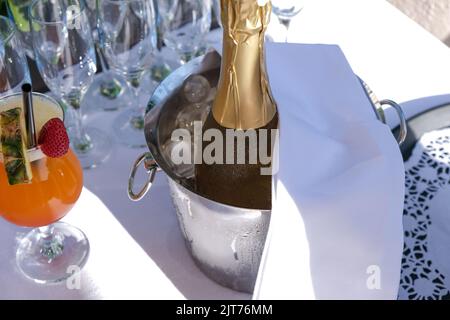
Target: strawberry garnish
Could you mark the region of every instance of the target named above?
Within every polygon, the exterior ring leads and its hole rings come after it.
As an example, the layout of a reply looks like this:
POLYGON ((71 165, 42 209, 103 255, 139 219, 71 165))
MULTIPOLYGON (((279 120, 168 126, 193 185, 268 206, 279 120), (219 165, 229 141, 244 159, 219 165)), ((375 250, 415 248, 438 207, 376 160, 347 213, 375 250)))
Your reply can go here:
POLYGON ((53 158, 58 158, 64 156, 68 152, 69 148, 69 140, 66 129, 62 120, 58 118, 53 118, 48 121, 42 128, 41 133, 40 131, 38 142, 43 153, 47 156, 53 158))

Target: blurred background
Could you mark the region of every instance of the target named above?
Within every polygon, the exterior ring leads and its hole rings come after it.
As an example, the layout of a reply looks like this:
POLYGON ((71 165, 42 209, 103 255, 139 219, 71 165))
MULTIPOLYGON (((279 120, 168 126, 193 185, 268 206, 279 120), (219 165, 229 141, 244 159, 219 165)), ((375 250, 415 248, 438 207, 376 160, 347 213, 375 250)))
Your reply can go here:
MULTIPOLYGON (((395 6, 426 29, 432 33, 438 38, 449 46, 450 46, 450 0, 386 0, 395 6)), ((0 0, 0 11, 4 16, 6 13, 4 6, 5 0, 0 0)))
POLYGON ((387 0, 411 18, 420 24, 426 29, 432 33, 450 47, 450 0, 387 0))

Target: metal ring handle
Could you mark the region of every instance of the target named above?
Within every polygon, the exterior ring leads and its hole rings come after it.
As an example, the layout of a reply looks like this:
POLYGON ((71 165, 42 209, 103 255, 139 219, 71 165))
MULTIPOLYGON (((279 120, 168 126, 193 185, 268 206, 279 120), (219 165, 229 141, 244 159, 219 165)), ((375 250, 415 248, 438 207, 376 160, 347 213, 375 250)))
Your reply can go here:
POLYGON ((395 102, 387 99, 385 100, 380 101, 381 105, 388 105, 394 108, 397 113, 398 116, 400 121, 400 129, 399 134, 397 138, 397 141, 400 146, 405 142, 407 135, 408 132, 407 123, 406 117, 400 105, 395 102))
POLYGON ((153 158, 151 154, 147 152, 141 155, 135 162, 129 177, 128 188, 128 196, 130 200, 134 201, 138 201, 142 199, 147 193, 150 189, 154 181, 158 167, 157 163, 153 158), (133 188, 134 190, 134 182, 136 173, 139 167, 144 162, 144 166, 148 174, 148 177, 146 183, 138 193, 134 193, 133 188))

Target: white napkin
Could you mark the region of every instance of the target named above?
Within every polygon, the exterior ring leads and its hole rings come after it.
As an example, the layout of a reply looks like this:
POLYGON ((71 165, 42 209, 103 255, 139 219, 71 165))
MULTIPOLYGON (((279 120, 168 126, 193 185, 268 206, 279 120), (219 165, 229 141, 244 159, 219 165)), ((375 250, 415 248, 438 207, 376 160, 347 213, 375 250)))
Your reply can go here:
POLYGON ((272 220, 254 295, 254 299, 395 299, 398 293, 403 243, 402 215, 404 196, 404 168, 399 148, 388 127, 376 120, 374 112, 362 88, 339 47, 324 45, 300 45, 267 43, 267 65, 273 93, 279 107, 281 127, 279 169, 274 192, 272 220))

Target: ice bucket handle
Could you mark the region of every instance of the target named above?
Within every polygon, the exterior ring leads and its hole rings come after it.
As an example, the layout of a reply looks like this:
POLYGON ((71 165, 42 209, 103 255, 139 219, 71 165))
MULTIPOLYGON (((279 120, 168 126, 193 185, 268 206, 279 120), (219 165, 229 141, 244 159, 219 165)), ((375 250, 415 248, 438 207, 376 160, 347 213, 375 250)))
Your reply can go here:
POLYGON ((385 100, 380 101, 381 106, 387 105, 391 106, 396 112, 399 118, 400 122, 400 128, 398 136, 396 137, 397 141, 400 146, 403 144, 406 139, 408 131, 406 117, 400 105, 395 102, 391 100, 385 100))
POLYGON ((135 162, 132 168, 129 179, 128 186, 128 195, 131 201, 139 201, 144 197, 151 187, 154 181, 158 167, 157 163, 149 152, 148 152, 141 155, 135 162), (147 180, 145 184, 138 193, 134 193, 134 182, 136 173, 141 164, 144 164, 144 167, 148 175, 147 180))
POLYGON ((400 128, 399 133, 396 139, 400 147, 403 144, 407 137, 408 131, 407 120, 403 111, 400 105, 393 101, 388 99, 380 101, 376 96, 372 89, 359 77, 358 78, 367 96, 371 102, 374 110, 377 117, 382 123, 386 124, 386 120, 384 111, 383 106, 389 105, 395 110, 399 118, 400 122, 400 128))

